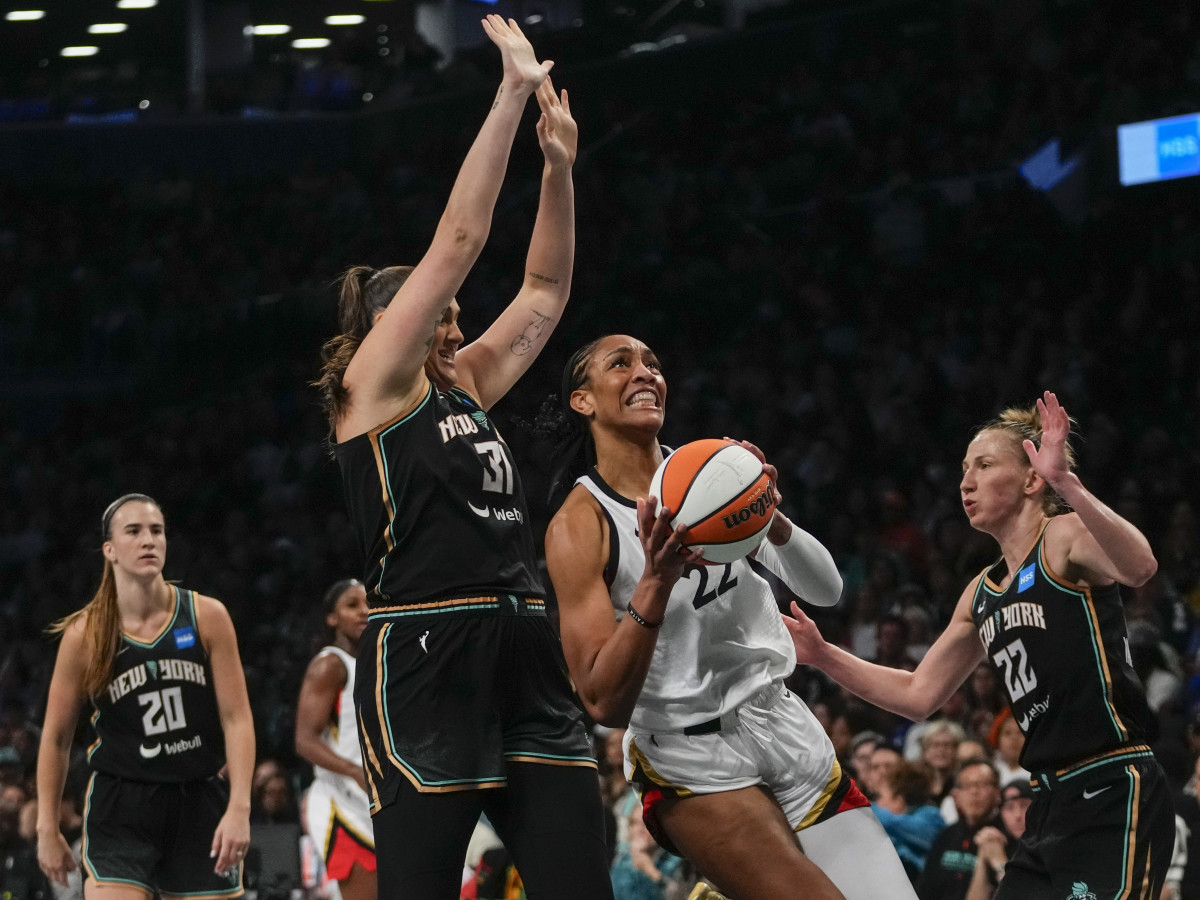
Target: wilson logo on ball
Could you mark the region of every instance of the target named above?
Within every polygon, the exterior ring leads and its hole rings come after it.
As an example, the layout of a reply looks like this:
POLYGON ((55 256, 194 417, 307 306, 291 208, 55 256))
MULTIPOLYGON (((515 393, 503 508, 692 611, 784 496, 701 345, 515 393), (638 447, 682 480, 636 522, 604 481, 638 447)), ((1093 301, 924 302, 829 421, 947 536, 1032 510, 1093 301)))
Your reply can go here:
POLYGON ((721 518, 727 529, 733 529, 749 521, 753 518, 761 518, 767 515, 774 505, 772 493, 768 489, 759 497, 755 499, 749 504, 736 512, 721 518))
POLYGON ((672 523, 687 525, 686 546, 702 551, 706 563, 723 564, 740 559, 758 547, 773 516, 774 498, 773 489, 760 460, 739 444, 727 440, 706 439, 683 445, 663 461, 652 480, 650 494, 672 511, 672 523))

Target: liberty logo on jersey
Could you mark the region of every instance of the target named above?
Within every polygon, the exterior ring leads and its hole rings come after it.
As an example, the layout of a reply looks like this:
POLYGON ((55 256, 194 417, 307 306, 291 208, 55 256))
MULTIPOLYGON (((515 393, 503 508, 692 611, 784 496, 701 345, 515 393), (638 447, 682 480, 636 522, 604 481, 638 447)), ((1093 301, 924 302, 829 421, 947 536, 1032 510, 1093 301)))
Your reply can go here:
POLYGON ((1077 882, 1072 885, 1072 892, 1066 900, 1098 900, 1097 895, 1089 890, 1087 883, 1077 882))
POLYGON ((1018 593, 1023 592, 1033 586, 1035 578, 1035 574, 1036 564, 1031 564, 1018 572, 1018 593))

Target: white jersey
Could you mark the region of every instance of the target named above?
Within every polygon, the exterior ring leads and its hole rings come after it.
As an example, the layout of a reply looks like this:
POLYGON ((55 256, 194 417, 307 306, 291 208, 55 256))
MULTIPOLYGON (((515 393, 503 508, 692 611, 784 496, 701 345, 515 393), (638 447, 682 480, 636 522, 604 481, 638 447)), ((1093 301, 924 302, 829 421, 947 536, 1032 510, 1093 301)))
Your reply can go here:
MULTIPOLYGON (((314 779, 306 803, 306 823, 308 832, 323 850, 329 851, 335 825, 339 822, 366 846, 373 847, 373 835, 369 810, 371 801, 353 778, 314 765, 314 779)), ((339 647, 325 646, 315 658, 336 655, 345 666, 347 677, 334 708, 332 720, 322 732, 321 739, 336 755, 360 765, 362 760, 353 697, 356 663, 355 658, 339 647)))
MULTIPOLYGON (((671 592, 647 677, 630 720, 630 730, 645 733, 674 732, 721 717, 772 683, 783 681, 795 668, 795 649, 769 585, 743 558, 731 564, 689 566, 671 592)), ((616 493, 594 470, 576 481, 596 498, 609 521, 609 561, 604 573, 616 615, 623 615, 644 570, 644 554, 637 532, 636 503, 616 493)), ((760 553, 771 551, 765 541, 760 553)))
MULTIPOLYGON (((336 655, 344 665, 347 675, 345 684, 340 692, 333 711, 334 718, 321 733, 321 740, 339 757, 361 764, 362 759, 353 696, 356 665, 355 657, 335 646, 326 646, 316 655, 317 659, 330 655, 336 655)), ((314 765, 314 778, 340 786, 347 782, 354 784, 353 779, 314 765)))

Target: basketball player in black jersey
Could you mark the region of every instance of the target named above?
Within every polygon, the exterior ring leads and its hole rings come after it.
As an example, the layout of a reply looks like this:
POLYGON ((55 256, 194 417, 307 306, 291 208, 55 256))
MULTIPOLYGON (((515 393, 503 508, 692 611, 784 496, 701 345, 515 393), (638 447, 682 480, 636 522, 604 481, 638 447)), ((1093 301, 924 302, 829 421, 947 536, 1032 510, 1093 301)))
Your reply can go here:
POLYGON ((867 701, 917 721, 939 709, 985 656, 1006 685, 1012 710, 1027 739, 1020 763, 1033 773, 1035 798, 1026 815, 1027 829, 995 896, 1009 900, 1049 900, 1158 897, 1174 846, 1173 814, 1162 771, 1146 743, 1151 714, 1131 664, 1118 583, 1140 586, 1156 572, 1157 562, 1143 533, 1089 493, 1072 470, 1069 418, 1053 393, 1046 392, 1033 409, 1009 409, 977 433, 967 448, 959 493, 971 526, 996 538, 1003 557, 971 581, 961 596, 951 622, 914 672, 879 667, 825 642, 812 622, 793 604, 790 626, 799 661, 815 666, 867 701))
POLYGON ((415 268, 351 269, 343 278, 339 303, 344 334, 327 343, 321 387, 336 442, 335 451, 362 554, 370 613, 358 650, 355 699, 376 843, 379 896, 447 900, 458 897, 467 842, 483 810, 512 854, 531 898, 611 898, 598 777, 582 712, 571 691, 560 646, 548 619, 521 482, 510 452, 488 414, 542 350, 568 299, 574 256, 573 164, 578 137, 565 92, 559 95, 515 22, 491 14, 483 27, 503 55, 504 79, 493 105, 463 164, 431 245, 415 268), (544 157, 540 202, 520 293, 478 340, 464 346, 455 294, 483 247, 517 127, 531 93, 542 110, 536 129, 544 157))
POLYGON ((62 637, 50 688, 38 759, 38 859, 45 874, 62 885, 75 863, 59 827, 59 810, 77 718, 86 699, 92 702, 95 739, 86 753, 92 773, 86 792, 83 840, 84 894, 88 899, 141 900, 154 896, 240 897, 242 864, 249 841, 249 801, 255 746, 252 718, 234 629, 226 608, 216 600, 167 583, 162 574, 166 550, 165 524, 157 502, 144 494, 129 494, 116 499, 102 515, 104 570, 99 590, 87 606, 52 626, 62 637), (228 763, 228 785, 217 773, 228 763))

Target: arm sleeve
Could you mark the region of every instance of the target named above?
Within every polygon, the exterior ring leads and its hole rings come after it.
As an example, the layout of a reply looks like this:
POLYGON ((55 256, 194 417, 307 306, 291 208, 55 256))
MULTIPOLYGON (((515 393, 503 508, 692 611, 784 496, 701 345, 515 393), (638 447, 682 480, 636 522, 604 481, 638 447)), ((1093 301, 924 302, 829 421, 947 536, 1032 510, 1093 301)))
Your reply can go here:
POLYGON ((842 590, 842 580, 831 554, 815 537, 793 523, 790 538, 783 545, 775 545, 765 539, 757 551, 757 560, 806 602, 818 606, 827 607, 835 605, 840 598, 842 590))

